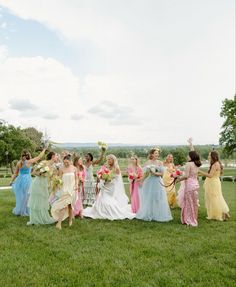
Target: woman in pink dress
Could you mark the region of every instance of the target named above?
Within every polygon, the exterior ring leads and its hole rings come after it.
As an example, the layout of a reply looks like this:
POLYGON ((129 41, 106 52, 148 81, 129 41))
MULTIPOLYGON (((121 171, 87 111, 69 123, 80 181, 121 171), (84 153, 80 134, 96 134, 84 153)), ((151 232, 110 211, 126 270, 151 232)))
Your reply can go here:
POLYGON ((181 191, 178 197, 178 201, 181 208, 181 220, 182 224, 194 226, 198 226, 198 194, 199 190, 198 173, 198 169, 201 165, 200 157, 196 151, 189 151, 189 162, 186 164, 184 174, 178 181, 183 181, 184 179, 184 184, 181 185, 181 191))
POLYGON ((139 164, 137 156, 131 156, 130 161, 130 165, 129 165, 127 170, 128 174, 128 178, 130 182, 130 188, 131 204, 131 208, 133 213, 137 213, 138 210, 140 205, 139 196, 139 189, 141 181, 142 175, 142 169, 140 165, 139 164))
POLYGON ((83 218, 83 207, 84 189, 84 183, 86 174, 85 171, 85 167, 84 167, 82 159, 79 157, 75 157, 73 163, 77 170, 78 182, 78 188, 77 199, 74 208, 74 216, 78 216, 81 218, 83 218))

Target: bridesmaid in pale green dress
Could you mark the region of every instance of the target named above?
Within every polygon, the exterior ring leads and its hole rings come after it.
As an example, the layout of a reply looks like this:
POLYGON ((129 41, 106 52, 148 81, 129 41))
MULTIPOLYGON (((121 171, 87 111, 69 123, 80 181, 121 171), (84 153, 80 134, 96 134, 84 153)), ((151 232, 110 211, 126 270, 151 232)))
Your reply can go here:
MULTIPOLYGON (((49 196, 49 190, 48 186, 49 184, 48 180, 48 176, 41 175, 37 175, 33 181, 32 183, 28 205, 29 208, 30 220, 26 225, 51 224, 55 223, 55 220, 50 216, 49 211, 49 204, 48 200, 49 196)), ((47 156, 47 160, 46 165, 50 168, 48 169, 53 170, 53 166, 57 161, 58 158, 56 153, 52 152, 50 152, 47 156)))

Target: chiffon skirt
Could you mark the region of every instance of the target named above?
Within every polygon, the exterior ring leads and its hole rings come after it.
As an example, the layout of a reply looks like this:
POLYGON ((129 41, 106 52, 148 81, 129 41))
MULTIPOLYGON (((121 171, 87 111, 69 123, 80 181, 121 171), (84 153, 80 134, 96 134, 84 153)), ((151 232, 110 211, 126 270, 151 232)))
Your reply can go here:
POLYGON ((37 225, 38 224, 51 224, 55 222, 55 220, 50 216, 49 211, 49 206, 48 197, 49 199, 48 181, 47 177, 40 176, 36 176, 32 183, 32 185, 30 191, 29 203, 28 204, 30 217, 30 221, 27 223, 28 225, 33 224, 37 225))
POLYGON ((223 197, 222 192, 220 179, 217 177, 214 177, 210 178, 206 178, 205 183, 204 181, 205 195, 205 204, 207 211, 207 219, 213 219, 222 221, 223 219, 223 214, 229 212, 229 208, 223 197))

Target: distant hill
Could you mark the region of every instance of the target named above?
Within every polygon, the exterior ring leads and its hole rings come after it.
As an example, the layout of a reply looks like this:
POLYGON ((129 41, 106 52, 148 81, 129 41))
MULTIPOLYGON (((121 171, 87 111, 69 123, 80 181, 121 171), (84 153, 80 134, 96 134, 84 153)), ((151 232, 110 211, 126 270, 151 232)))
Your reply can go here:
MULTIPOLYGON (((108 143, 108 147, 110 148, 123 147, 154 147, 156 146, 168 148, 166 147, 183 147, 188 145, 182 145, 164 144, 160 145, 156 144, 146 144, 148 145, 142 144, 138 144, 132 143, 134 144, 115 143, 108 143)), ((97 143, 53 143, 54 146, 57 147, 64 149, 85 148, 94 148, 98 147, 97 143)), ((199 145, 202 146, 210 146, 211 148, 211 145, 199 145)))
MULTIPOLYGON (((54 143, 53 145, 57 147, 59 147, 65 149, 83 148, 94 148, 98 147, 97 143, 54 143)), ((173 145, 163 144, 165 145, 150 144, 144 145, 146 144, 133 144, 115 143, 108 143, 108 147, 110 148, 123 147, 152 147, 157 146, 168 147, 181 146, 185 146, 183 145, 173 145)))
MULTIPOLYGON (((66 149, 66 148, 70 149, 84 147, 90 147, 88 148, 98 147, 97 143, 54 143, 53 145, 57 147, 63 148, 66 149)), ((120 147, 137 146, 142 146, 140 145, 127 144, 117 143, 108 143, 108 146, 111 147, 120 147)))

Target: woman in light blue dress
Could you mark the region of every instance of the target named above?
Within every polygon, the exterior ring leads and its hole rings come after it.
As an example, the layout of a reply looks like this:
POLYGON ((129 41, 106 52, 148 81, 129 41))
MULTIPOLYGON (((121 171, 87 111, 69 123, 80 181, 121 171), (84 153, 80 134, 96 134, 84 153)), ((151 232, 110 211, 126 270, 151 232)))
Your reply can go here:
POLYGON ((33 158, 31 158, 31 156, 29 152, 25 150, 22 152, 21 159, 17 164, 16 170, 12 178, 12 180, 10 184, 12 184, 12 188, 15 195, 16 201, 16 205, 14 209, 13 210, 13 214, 23 216, 28 216, 29 214, 28 205, 27 207, 29 195, 29 189, 31 185, 32 181, 31 174, 32 164, 36 162, 41 159, 41 158, 44 154, 46 149, 44 149, 37 157, 33 158))
POLYGON ((162 162, 157 160, 159 155, 159 149, 155 148, 150 150, 149 156, 149 160, 145 163, 144 174, 146 174, 146 178, 144 180, 142 185, 139 190, 140 196, 140 207, 136 215, 137 219, 148 221, 153 221, 151 220, 162 222, 167 222, 173 219, 171 213, 169 206, 165 189, 162 182, 162 177, 164 170, 162 162))

